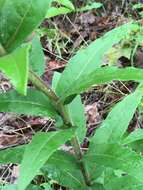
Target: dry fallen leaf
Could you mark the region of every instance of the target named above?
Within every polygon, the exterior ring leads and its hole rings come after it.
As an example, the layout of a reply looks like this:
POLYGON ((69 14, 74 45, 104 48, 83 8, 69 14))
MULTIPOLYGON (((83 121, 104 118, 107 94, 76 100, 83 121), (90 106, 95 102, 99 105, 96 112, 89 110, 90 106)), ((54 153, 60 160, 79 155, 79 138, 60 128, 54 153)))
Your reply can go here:
POLYGON ((87 105, 85 108, 86 117, 88 122, 89 126, 98 124, 101 120, 101 118, 98 112, 97 103, 96 102, 90 105, 87 105))

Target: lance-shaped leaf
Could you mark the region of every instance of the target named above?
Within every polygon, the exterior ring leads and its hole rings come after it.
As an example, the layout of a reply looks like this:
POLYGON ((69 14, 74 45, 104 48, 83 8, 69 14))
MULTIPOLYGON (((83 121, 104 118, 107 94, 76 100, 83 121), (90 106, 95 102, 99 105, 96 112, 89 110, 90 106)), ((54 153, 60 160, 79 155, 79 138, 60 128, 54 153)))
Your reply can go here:
POLYGON ((126 35, 133 30, 138 30, 139 26, 136 24, 128 23, 111 31, 107 33, 102 37, 98 39, 86 48, 81 50, 70 60, 68 65, 64 71, 58 84, 57 89, 58 95, 63 96, 66 91, 70 91, 73 89, 70 87, 74 87, 74 85, 80 85, 82 86, 84 82, 87 82, 83 79, 85 79, 89 81, 91 77, 90 74, 95 71, 96 73, 96 69, 101 66, 102 61, 105 54, 114 44, 118 43, 118 42, 126 37, 126 35), (76 82, 78 81, 82 82, 81 84, 76 82), (86 76, 86 77, 83 76, 87 75, 86 76))
POLYGON ((94 147, 96 147, 96 144, 106 143, 110 144, 108 143, 120 142, 125 132, 128 127, 129 123, 133 116, 143 96, 142 85, 138 87, 135 92, 131 94, 126 97, 121 101, 115 105, 115 106, 104 121, 99 129, 97 129, 95 135, 92 137, 89 150, 90 151, 94 150, 94 147))
POLYGON ((35 36, 32 41, 32 48, 30 52, 30 66, 34 72, 38 74, 40 76, 44 73, 45 65, 44 55, 41 44, 40 40, 38 36, 35 36))
POLYGON ((16 50, 9 54, 5 56, 1 57, 0 58, 0 69, 11 81, 14 86, 18 92, 25 95, 26 93, 27 84, 28 78, 28 74, 29 52, 29 46, 24 46, 24 47, 16 49, 16 50))
POLYGON ((71 13, 73 11, 70 9, 65 7, 61 7, 55 8, 57 7, 52 7, 48 9, 46 16, 46 18, 49 18, 64 14, 64 15, 68 13, 71 13))
POLYGON ((0 8, 0 17, 1 21, 0 28, 0 41, 5 50, 9 52, 10 51, 19 46, 30 33, 41 23, 45 16, 51 2, 51 0, 9 0, 3 2, 1 7, 0 8))
POLYGON ((10 148, 4 150, 0 150, 0 164, 9 164, 11 163, 16 164, 21 163, 24 152, 26 147, 25 145, 21 145, 21 146, 10 148))
POLYGON ((128 172, 132 170, 133 166, 134 167, 136 168, 138 165, 142 165, 143 168, 143 159, 137 154, 126 147, 122 147, 122 145, 114 144, 106 144, 102 143, 104 144, 97 144, 95 149, 91 151, 86 153, 85 157, 84 155, 84 160, 86 160, 88 162, 95 163, 93 164, 101 165, 107 167, 113 168, 115 170, 120 170, 124 172, 128 172), (140 159, 140 163, 139 161, 140 159))
POLYGON ((9 92, 4 94, 0 94, 0 111, 3 112, 10 112, 19 114, 23 114, 37 116, 53 117, 52 118, 58 119, 59 117, 57 113, 51 104, 49 99, 41 92, 33 89, 29 89, 27 93, 27 96, 24 96, 20 95, 14 91, 13 90, 9 92))
POLYGON ((131 133, 125 138, 123 139, 122 143, 125 144, 129 144, 136 141, 143 140, 143 129, 141 128, 137 128, 136 130, 131 133))
POLYGON ((55 92, 56 90, 56 88, 59 80, 61 76, 61 73, 55 72, 54 73, 52 83, 52 88, 55 92))
POLYGON ((128 146, 134 150, 139 153, 142 153, 143 151, 143 129, 139 128, 129 134, 127 137, 123 138, 122 143, 123 145, 127 145, 128 146))
POLYGON ((143 80, 143 71, 142 69, 138 69, 134 67, 129 67, 122 69, 115 67, 110 67, 106 66, 108 67, 99 68, 95 71, 89 74, 85 74, 83 78, 82 76, 82 79, 77 80, 73 85, 68 87, 68 89, 64 89, 63 92, 62 100, 65 101, 67 97, 76 94, 78 94, 86 90, 92 86, 94 85, 101 84, 105 83, 110 82, 113 80, 119 80, 124 81, 133 80, 142 82, 143 80))
POLYGON ((21 165, 20 172, 20 176, 18 182, 18 190, 24 190, 28 185, 31 181, 37 174, 40 169, 55 151, 63 144, 67 141, 71 139, 74 134, 75 133, 71 130, 64 130, 66 131, 61 131, 46 133, 37 133, 30 144, 28 146, 25 151, 21 165))
POLYGON ((115 170, 120 170, 136 178, 140 178, 142 181, 143 177, 142 173, 143 165, 143 160, 141 156, 134 152, 129 148, 121 146, 122 138, 134 113, 136 109, 142 98, 143 93, 142 90, 142 85, 140 85, 135 92, 127 96, 124 100, 120 102, 114 107, 105 120, 100 128, 96 131, 95 135, 91 140, 90 146, 88 151, 84 158, 85 162, 89 165, 93 164, 93 166, 100 165, 100 166, 109 167, 115 170))
POLYGON ((104 190, 122 190, 120 189, 127 190, 141 190, 143 186, 143 182, 139 179, 138 179, 133 176, 131 176, 126 173, 126 174, 121 171, 114 170, 110 168, 106 168, 104 172, 103 178, 104 178, 103 182, 104 188, 104 190))
POLYGON ((139 153, 140 154, 142 154, 143 152, 143 140, 138 140, 131 143, 126 145, 129 147, 133 150, 139 153))
POLYGON ((143 181, 140 180, 135 178, 135 177, 127 175, 128 176, 124 175, 126 176, 118 177, 114 178, 109 181, 110 182, 104 185, 105 186, 105 190, 122 190, 120 189, 125 190, 142 190, 143 188, 143 181))
POLYGON ((91 188, 101 190, 106 190, 103 185, 97 183, 91 186, 93 187, 91 188))
POLYGON ((72 102, 68 105, 67 106, 68 111, 72 124, 77 127, 76 133, 78 138, 79 138, 80 143, 82 143, 86 135, 86 122, 84 110, 84 107, 81 101, 81 97, 80 96, 76 96, 72 102))
POLYGON ((74 6, 70 0, 54 0, 54 1, 59 3, 64 6, 72 10, 75 10, 74 6))
POLYGON ((102 5, 101 3, 93 2, 89 4, 88 4, 84 7, 79 8, 77 11, 82 11, 80 12, 87 11, 94 9, 97 9, 103 6, 102 5))
POLYGON ((73 155, 70 155, 70 154, 63 151, 56 151, 50 158, 47 163, 46 163, 42 169, 43 172, 45 176, 49 177, 54 180, 58 182, 60 185, 76 190, 83 189, 81 190, 86 190, 89 188, 85 185, 84 181, 79 165, 77 161, 73 155))
POLYGON ((70 9, 70 7, 68 8, 64 6, 58 7, 59 8, 55 7, 52 7, 48 9, 46 16, 46 18, 50 18, 56 16, 69 13, 73 12, 77 11, 75 12, 79 12, 88 11, 93 9, 97 9, 103 6, 102 5, 101 3, 100 3, 96 3, 96 2, 91 4, 84 6, 86 7, 76 8, 76 10, 71 7, 70 9))
POLYGON ((84 160, 87 165, 88 165, 89 162, 96 166, 97 165, 103 166, 109 168, 113 168, 111 169, 122 171, 122 175, 123 174, 129 175, 138 179, 141 181, 143 180, 142 169, 143 171, 143 158, 139 155, 130 149, 131 148, 124 147, 121 145, 115 143, 113 144, 96 144, 96 145, 95 149, 89 152, 84 156, 84 160))
MULTIPOLYGON (((84 111, 84 107, 81 101, 81 97, 80 96, 76 96, 78 97, 75 97, 73 101, 68 105, 67 106, 67 110, 69 114, 69 116, 73 125, 77 127, 76 132, 77 136, 79 139, 80 143, 82 143, 86 135, 86 121, 84 111)), ((55 71, 53 79, 52 84, 53 89, 56 90, 56 87, 61 75, 60 73, 56 72, 55 71)))

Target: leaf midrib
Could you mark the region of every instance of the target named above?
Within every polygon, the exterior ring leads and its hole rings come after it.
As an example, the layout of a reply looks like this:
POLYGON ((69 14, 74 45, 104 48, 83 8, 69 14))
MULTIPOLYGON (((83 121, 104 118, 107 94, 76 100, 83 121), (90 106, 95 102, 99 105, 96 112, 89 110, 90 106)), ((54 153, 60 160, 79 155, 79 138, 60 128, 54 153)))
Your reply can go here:
MULTIPOLYGON (((55 132, 55 134, 53 134, 48 138, 48 141, 44 141, 46 142, 42 144, 44 145, 42 145, 40 151, 37 151, 37 153, 33 160, 29 160, 31 161, 31 165, 33 165, 33 167, 36 165, 34 165, 32 164, 36 162, 34 161, 39 162, 35 160, 38 158, 37 157, 40 153, 41 151, 42 153, 43 147, 45 147, 46 144, 50 141, 53 136, 56 136, 54 135, 57 134, 57 132, 55 132)), ((25 188, 27 186, 27 182, 25 186, 25 179, 27 179, 27 177, 29 178, 30 175, 30 177, 31 179, 33 177, 33 173, 34 173, 36 172, 34 171, 35 172, 32 171, 32 175, 31 173, 31 167, 30 170, 27 168, 27 172, 29 172, 29 175, 29 176, 28 176, 25 177, 24 182, 24 184, 22 180, 22 186, 23 184, 25 188)), ((50 156, 53 152, 54 150, 47 156, 47 160, 48 160, 50 156)), ((36 168, 33 168, 35 169, 37 173, 37 165, 36 168)), ((25 155, 23 159, 25 161, 24 158, 25 160, 25 155)), ((20 165, 23 166, 23 163, 20 165)), ((26 154, 25 154, 26 156, 28 155, 26 154)), ((26 161, 27 163, 27 158, 26 161)), ((25 162, 24 163, 25 166, 25 162)), ((21 168, 23 168, 22 166, 21 168)), ((33 170, 33 169, 32 167, 32 170, 33 170)), ((20 182, 19 184, 21 184, 20 182)))
MULTIPOLYGON (((57 134, 59 133, 57 132, 53 132, 55 133, 51 135, 47 140, 47 142, 46 140, 44 144, 43 142, 43 146, 42 144, 40 151, 38 148, 39 152, 38 150, 37 153, 35 157, 31 162, 31 164, 36 161, 37 162, 36 160, 38 156, 43 150, 43 149, 48 142, 57 134)), ((52 154, 54 150, 49 154, 50 156, 52 154)), ((50 157, 47 157, 47 161, 48 159, 50 157)), ((44 134, 45 136, 45 133, 44 134)), ((55 149, 55 151, 56 151, 56 150, 55 149)))
POLYGON ((69 172, 65 170, 65 174, 66 172, 67 174, 68 175, 76 181, 79 185, 83 186, 83 185, 80 180, 79 180, 75 177, 69 172))
POLYGON ((21 26, 24 21, 24 20, 28 14, 32 6, 32 0, 30 0, 29 4, 29 8, 28 6, 27 10, 24 15, 21 19, 18 26, 16 30, 8 41, 6 45, 5 44, 6 49, 10 46, 16 37, 19 31, 21 26))
MULTIPOLYGON (((101 55, 100 54, 100 50, 105 46, 106 46, 107 43, 108 45, 108 41, 106 41, 106 37, 108 37, 108 35, 105 36, 100 37, 102 38, 97 39, 99 42, 101 39, 105 42, 103 43, 102 44, 102 45, 98 47, 98 48, 95 53, 93 53, 91 57, 90 56, 90 60, 89 58, 88 60, 84 66, 83 69, 81 69, 79 73, 75 79, 73 83, 72 81, 70 84, 70 87, 68 86, 65 91, 65 89, 62 91, 64 92, 68 91, 73 84, 77 81, 84 72, 88 66, 88 65, 95 55, 97 54, 97 58, 96 59, 100 57, 101 55), (99 55, 98 53, 99 51, 99 55)), ((100 64, 96 65, 95 63, 95 68, 94 69, 98 68, 98 67, 100 64)), ((94 42, 96 43, 98 41, 94 42)), ((85 49, 82 50, 85 51, 85 49)), ((101 59, 100 62, 101 63, 101 59)), ((72 60, 71 61, 72 63, 72 60)))
POLYGON ((44 105, 36 102, 26 101, 21 100, 23 101, 20 100, 9 100, 11 101, 7 100, 2 100, 1 102, 0 100, 0 104, 3 103, 10 103, 8 104, 13 103, 17 103, 22 104, 20 103, 27 104, 37 106, 42 107, 46 109, 47 109, 47 106, 44 105))

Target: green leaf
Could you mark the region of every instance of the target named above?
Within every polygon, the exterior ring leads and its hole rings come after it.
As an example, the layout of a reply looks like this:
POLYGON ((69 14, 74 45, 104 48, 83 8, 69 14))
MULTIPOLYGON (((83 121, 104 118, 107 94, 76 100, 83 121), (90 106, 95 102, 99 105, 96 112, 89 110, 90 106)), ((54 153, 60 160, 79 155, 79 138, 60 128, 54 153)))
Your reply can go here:
POLYGON ((134 9, 142 9, 143 8, 143 4, 141 3, 137 3, 131 7, 134 9))
POLYGON ((123 147, 120 145, 113 143, 115 144, 106 144, 102 143, 104 144, 96 144, 96 148, 95 148, 91 151, 87 152, 87 153, 84 157, 84 159, 88 162, 92 162, 90 163, 101 165, 107 167, 113 168, 115 170, 121 170, 125 172, 129 172, 132 167, 132 163, 135 167, 138 161, 142 158, 135 153, 131 151, 127 147, 123 147))
POLYGON ((85 6, 85 7, 80 8, 76 11, 84 12, 82 11, 88 11, 93 9, 97 9, 102 7, 102 4, 100 3, 94 2, 90 4, 85 6))
MULTIPOLYGON (((92 72, 92 76, 95 80, 95 76, 93 77, 95 71, 95 75, 97 74, 96 69, 101 66, 102 61, 106 53, 113 45, 117 43, 128 35, 128 33, 135 30, 135 31, 139 29, 139 27, 137 24, 129 23, 115 29, 111 31, 106 33, 104 36, 98 39, 86 48, 81 50, 70 60, 68 65, 64 71, 58 84, 57 89, 58 94, 60 97, 67 96, 67 94, 72 94, 68 91, 71 91, 75 84, 77 86, 81 85, 81 86, 86 82, 85 79, 89 81, 91 76, 90 75, 92 72), (81 84, 76 82, 80 81, 82 83, 81 84), (66 95, 63 94, 66 92, 66 95)), ((95 81, 94 80, 92 84, 89 84, 92 85, 96 82, 95 81)), ((102 71, 98 73, 101 74, 102 71)), ((102 76, 103 78, 103 74, 102 72, 102 76)), ((90 86, 88 85, 88 86, 86 88, 90 86)), ((101 76, 100 79, 101 81, 101 76)))
POLYGON ((79 139, 80 143, 82 143, 86 135, 86 122, 84 110, 84 107, 81 101, 81 97, 80 96, 76 96, 78 97, 75 97, 73 101, 67 106, 69 115, 71 120, 72 124, 77 127, 76 132, 77 136, 79 139))
POLYGON ((71 130, 67 130, 63 131, 60 131, 47 133, 37 133, 30 144, 26 149, 24 154, 22 164, 21 162, 20 175, 18 182, 18 190, 24 190, 31 181, 37 174, 39 170, 45 163, 54 152, 63 144, 67 141, 71 139, 74 134, 75 133, 71 130))
POLYGON ((140 154, 143 153, 143 140, 139 140, 135 141, 127 145, 129 147, 133 150, 140 154))
POLYGON ((13 90, 9 92, 4 94, 0 94, 0 111, 3 112, 10 112, 19 114, 23 114, 35 116, 42 116, 56 118, 54 119, 59 119, 59 117, 57 113, 51 104, 49 99, 41 92, 33 89, 29 89, 27 93, 27 96, 23 96, 18 94, 14 91, 13 90))
POLYGON ((28 67, 29 63, 28 59, 29 53, 29 45, 19 48, 12 52, 12 53, 2 57, 0 57, 0 70, 4 73, 5 73, 7 77, 11 80, 12 83, 15 87, 18 92, 25 95, 26 93, 28 77, 28 67))
POLYGON ((122 190, 120 189, 127 190, 140 190, 140 189, 142 186, 143 182, 142 182, 134 177, 126 174, 121 171, 110 169, 112 168, 106 168, 103 175, 104 180, 103 184, 104 186, 104 190, 122 190))
POLYGON ((63 5, 57 8, 58 7, 50 7, 47 12, 46 17, 47 18, 49 18, 64 14, 70 13, 75 11, 74 5, 73 5, 71 1, 67 0, 53 0, 56 2, 60 4, 61 5, 63 5))
POLYGON ((30 66, 34 72, 38 74, 40 76, 44 73, 45 67, 44 53, 43 52, 40 40, 38 36, 35 36, 32 41, 32 49, 30 53, 30 66))
POLYGON ((130 149, 126 147, 121 147, 123 146, 115 143, 113 144, 96 144, 96 148, 86 154, 84 157, 84 161, 88 164, 88 162, 92 163, 94 165, 98 165, 111 168, 115 170, 117 170, 122 171, 122 175, 129 175, 141 181, 143 180, 142 169, 143 171, 143 160, 141 156, 134 152, 130 149))
MULTIPOLYGON (((17 186, 14 184, 10 185, 6 185, 2 187, 0 187, 0 190, 17 190, 17 186)), ((43 189, 39 186, 30 184, 26 189, 27 190, 41 190, 43 189)))
POLYGON ((64 6, 72 10, 75 10, 74 6, 70 0, 54 0, 54 1, 59 3, 64 6))
POLYGON ((46 18, 49 18, 64 14, 70 13, 73 11, 71 9, 64 7, 55 8, 57 7, 52 7, 48 9, 46 16, 46 18))
POLYGON ((104 170, 106 169, 105 167, 101 165, 101 166, 94 163, 93 165, 93 162, 88 161, 87 163, 86 161, 86 166, 88 171, 90 175, 91 181, 92 179, 92 184, 97 184, 97 185, 94 186, 98 186, 98 184, 101 184, 103 185, 104 183, 104 177, 103 173, 104 175, 104 170))
POLYGON ((129 123, 133 116, 141 100, 143 95, 142 86, 139 86, 134 93, 131 94, 126 97, 121 101, 115 105, 115 106, 108 115, 106 119, 103 122, 100 128, 96 130, 96 134, 91 138, 90 147, 90 151, 96 147, 96 144, 106 143, 110 144, 109 143, 119 142, 123 139, 122 138, 128 127, 129 123))
POLYGON ((38 185, 35 185, 31 184, 25 189, 28 190, 43 190, 43 188, 38 185))
POLYGON ((126 145, 132 149, 133 150, 139 153, 142 153, 143 151, 143 129, 141 128, 139 128, 129 134, 127 137, 122 140, 122 144, 125 145, 126 145))
POLYGON ((91 187, 98 190, 105 190, 104 186, 100 184, 96 183, 98 184, 95 184, 91 187))
POLYGON ((16 190, 16 185, 12 184, 10 185, 0 186, 0 190, 16 190))
POLYGON ((68 9, 66 5, 66 7, 61 7, 63 6, 56 8, 58 7, 50 7, 47 12, 46 17, 47 18, 49 18, 64 14, 69 14, 67 13, 76 12, 74 11, 79 12, 88 11, 94 9, 100 8, 102 5, 101 3, 93 3, 90 5, 89 5, 84 6, 86 7, 78 8, 75 10, 73 6, 71 8, 71 5, 68 9))
POLYGON ((124 176, 117 178, 117 177, 113 179, 111 179, 111 181, 109 183, 105 184, 105 189, 108 190, 122 190, 120 189, 125 190, 142 190, 143 188, 143 182, 131 176, 126 175, 128 176, 124 176))
POLYGON ((111 183, 109 182, 113 180, 113 179, 121 177, 123 172, 118 170, 114 170, 111 168, 107 168, 109 167, 105 168, 103 174, 102 173, 103 182, 102 183, 104 186, 104 188, 106 184, 111 183))
POLYGON ((4 150, 0 150, 0 163, 3 164, 7 164, 11 163, 15 164, 17 163, 21 163, 21 162, 25 148, 27 146, 23 145, 21 146, 20 146, 4 150))
MULTIPOLYGON (((52 89, 55 91, 58 81, 61 75, 60 73, 56 72, 54 72, 52 83, 52 89)), ((61 120, 56 121, 55 126, 58 127, 58 128, 63 127, 63 121, 61 117, 61 120)))
MULTIPOLYGON (((77 128, 76 131, 77 136, 79 139, 80 143, 82 143, 86 135, 86 122, 84 110, 84 107, 81 101, 81 97, 79 96, 78 96, 67 106, 67 110, 69 114, 71 121, 74 127, 75 126, 77 128)), ((55 91, 59 80, 61 76, 61 74, 57 72, 55 72, 53 77, 52 86, 52 87, 55 91)))
POLYGON ((1 0, 0 3, 0 11, 1 9, 2 8, 4 3, 5 3, 5 0, 1 0))
POLYGON ((66 152, 62 151, 56 151, 50 158, 47 163, 46 163, 42 169, 43 173, 44 171, 44 176, 47 176, 47 178, 50 178, 56 181, 61 185, 75 190, 80 190, 78 189, 86 190, 88 189, 85 184, 83 178, 83 177, 78 164, 74 156, 73 156, 66 152))
POLYGON ((57 72, 54 72, 52 83, 52 88, 55 92, 56 90, 56 88, 59 80, 61 76, 61 73, 57 72))
POLYGON ((125 138, 124 138, 122 143, 126 145, 126 144, 130 144, 131 143, 139 140, 143 140, 143 129, 139 128, 136 129, 136 130, 131 133, 125 138))
POLYGON ((0 16, 1 20, 0 29, 0 41, 5 50, 9 52, 10 51, 19 46, 24 40, 40 23, 44 18, 51 2, 51 0, 24 0, 8 0, 4 2, 0 8, 0 16))
POLYGON ((124 81, 133 80, 142 82, 143 80, 143 70, 132 67, 128 67, 124 68, 121 69, 113 66, 114 67, 109 67, 107 66, 102 68, 98 68, 93 72, 92 72, 89 74, 85 74, 82 78, 82 79, 77 80, 77 81, 66 89, 63 90, 63 95, 61 99, 64 102, 68 101, 67 100, 66 98, 72 95, 81 93, 82 92, 86 90, 90 87, 94 85, 101 84, 105 83, 110 82, 113 80, 119 80, 124 81))

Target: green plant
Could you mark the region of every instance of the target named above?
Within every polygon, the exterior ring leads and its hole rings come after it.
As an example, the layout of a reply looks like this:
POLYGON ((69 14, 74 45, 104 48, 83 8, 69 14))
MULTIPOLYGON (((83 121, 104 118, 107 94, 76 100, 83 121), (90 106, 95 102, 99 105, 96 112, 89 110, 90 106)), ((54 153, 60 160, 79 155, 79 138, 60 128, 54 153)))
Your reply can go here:
POLYGON ((11 81, 15 89, 0 95, 0 112, 14 112, 18 114, 23 114, 48 117, 54 118, 58 127, 56 132, 42 133, 37 133, 33 138, 30 144, 6 150, 1 151, 0 156, 0 163, 20 163, 20 175, 17 185, 6 185, 0 188, 5 190, 44 189, 50 189, 52 181, 57 182, 62 185, 74 190, 111 190, 115 189, 134 190, 141 190, 143 187, 143 177, 142 173, 143 165, 143 157, 132 149, 132 143, 138 143, 143 137, 142 128, 130 134, 126 134, 127 127, 142 99, 143 93, 143 88, 142 84, 143 76, 143 70, 132 67, 121 69, 109 66, 101 67, 103 58, 106 52, 115 44, 126 38, 132 32, 137 34, 143 27, 138 23, 129 23, 119 27, 105 34, 104 37, 98 39, 86 48, 81 50, 69 61, 69 65, 62 74, 55 73, 53 81, 52 87, 48 86, 40 77, 44 70, 44 64, 42 51, 40 45, 39 38, 35 37, 32 42, 24 43, 26 39, 40 23, 44 18, 50 5, 51 1, 47 0, 30 0, 7 0, 9 1, 0 0, 0 14, 1 18, 0 31, 0 68, 11 81), (113 108, 106 119, 96 133, 91 139, 88 151, 84 153, 79 145, 83 142, 86 132, 83 106, 79 94, 84 91, 97 84, 107 83, 112 80, 134 80, 140 83, 135 91, 126 97, 113 108), (31 182, 36 175, 43 175, 46 179, 46 184, 34 185, 31 182), (57 149, 67 142, 74 148, 74 154, 57 149), (26 88, 28 80, 33 83, 35 89, 26 88))
POLYGON ((76 12, 81 12, 88 11, 93 9, 97 9, 102 7, 102 4, 101 3, 93 2, 86 5, 84 7, 78 8, 75 9, 73 4, 68 0, 63 1, 59 0, 55 0, 52 2, 56 2, 60 5, 56 7, 57 6, 51 6, 47 12, 46 17, 46 18, 50 18, 55 16, 69 13, 76 12))
POLYGON ((143 4, 141 3, 137 3, 132 6, 132 7, 135 12, 136 10, 136 12, 142 19, 143 13, 143 4))

